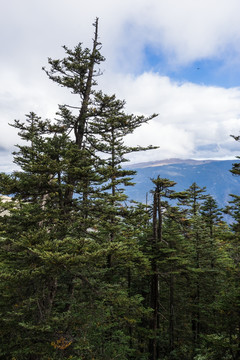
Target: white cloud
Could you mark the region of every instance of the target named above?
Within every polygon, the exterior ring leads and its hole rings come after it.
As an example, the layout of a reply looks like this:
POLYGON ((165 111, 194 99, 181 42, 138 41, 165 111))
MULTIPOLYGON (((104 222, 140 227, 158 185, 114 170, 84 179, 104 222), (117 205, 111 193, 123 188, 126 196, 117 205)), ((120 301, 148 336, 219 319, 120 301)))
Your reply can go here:
MULTIPOLYGON (((138 160, 143 161, 150 157, 154 160, 173 157, 193 157, 197 158, 206 157, 206 153, 210 157, 234 157, 236 149, 234 141, 230 136, 232 134, 238 134, 239 130, 240 116, 240 88, 225 89, 218 87, 212 87, 196 85, 191 83, 183 83, 171 82, 169 78, 160 76, 159 74, 146 73, 136 77, 119 75, 117 76, 111 75, 112 82, 106 80, 106 85, 111 93, 114 87, 117 91, 117 95, 121 98, 124 96, 127 101, 127 111, 149 115, 152 113, 159 113, 158 117, 151 121, 148 125, 144 125, 136 131, 134 135, 129 136, 128 143, 134 145, 146 145, 151 144, 160 146, 160 149, 155 150, 150 153, 138 155, 138 160), (218 151, 216 154, 216 147, 211 151, 212 144, 222 144, 218 147, 218 151), (204 146, 207 150, 196 150, 204 146)), ((137 159, 134 155, 133 159, 137 159)))
MULTIPOLYGON (((138 154, 131 157, 132 161, 141 161, 154 160, 175 157, 192 157, 196 158, 209 157, 234 157, 237 153, 237 147, 230 135, 239 133, 240 103, 240 88, 227 89, 216 87, 201 86, 190 83, 181 83, 173 82, 168 78, 152 73, 146 73, 134 77, 130 75, 107 73, 100 82, 104 90, 110 94, 115 92, 120 99, 126 99, 126 112, 148 116, 154 113, 159 113, 158 117, 145 124, 126 140, 129 145, 141 145, 146 146, 150 144, 160 146, 159 150, 138 154), (212 144, 220 144, 217 148, 211 149, 212 144)), ((1 121, 2 130, 0 136, 0 145, 6 148, 12 148, 13 144, 18 142, 15 130, 8 127, 7 122, 11 122, 15 117, 13 112, 18 110, 18 117, 23 119, 25 112, 34 111, 43 117, 50 115, 54 116, 59 100, 66 100, 62 93, 63 89, 59 88, 54 92, 51 87, 41 91, 41 89, 31 92, 31 88, 19 87, 14 98, 6 93, 2 100, 1 121)), ((9 89, 13 89, 15 82, 20 86, 15 78, 9 89)), ((71 102, 70 95, 67 101, 71 102)))
POLYGON ((1 45, 0 74, 1 79, 0 90, 0 147, 11 150, 14 143, 18 142, 15 131, 6 124, 16 118, 24 119, 24 114, 34 111, 44 118, 54 116, 58 103, 71 101, 67 92, 52 83, 41 70, 42 66, 47 65, 47 57, 59 58, 65 55, 60 45, 72 47, 81 41, 90 47, 93 29, 91 25, 97 15, 100 19, 99 28, 104 54, 108 61, 103 65, 104 75, 99 81, 100 85, 106 92, 115 93, 122 99, 126 99, 128 112, 149 115, 154 112, 159 113, 158 118, 138 130, 130 141, 135 144, 159 144, 161 149, 133 158, 138 161, 168 157, 231 157, 237 150, 237 145, 229 135, 238 133, 240 113, 240 88, 225 89, 217 87, 174 82, 166 76, 151 72, 139 73, 144 67, 143 51, 146 45, 152 46, 159 55, 163 54, 168 66, 180 66, 205 58, 218 58, 223 60, 223 66, 227 67, 230 63, 239 66, 240 32, 240 2, 236 0, 181 0, 116 0, 111 2, 107 0, 90 0, 83 5, 79 0, 44 0, 40 2, 34 2, 30 0, 10 0, 2 4, 0 18, 0 41, 1 45))
POLYGON ((59 54, 59 49, 62 44, 73 46, 81 40, 90 45, 92 34, 91 24, 97 15, 100 19, 100 36, 104 46, 104 52, 112 65, 121 64, 132 69, 141 61, 141 52, 146 44, 150 44, 161 50, 170 56, 171 61, 183 63, 206 57, 219 56, 227 50, 236 51, 239 55, 240 35, 240 4, 238 0, 204 0, 200 1, 190 0, 130 0, 116 0, 111 2, 107 0, 90 0, 83 5, 79 0, 64 0, 60 1, 54 0, 44 0, 40 2, 35 2, 28 0, 10 0, 2 4, 0 29, 3 57, 13 55, 13 61, 41 58, 44 60, 48 56, 59 54))
POLYGON ((240 39, 239 33, 240 27, 239 21, 240 3, 236 0, 207 0, 198 1, 186 0, 178 1, 174 0, 162 1, 157 2, 153 0, 149 9, 151 13, 150 18, 143 17, 143 21, 147 18, 147 25, 151 24, 150 39, 159 45, 162 44, 166 51, 174 54, 176 61, 188 62, 202 57, 219 56, 219 52, 224 51, 230 44, 235 46, 235 50, 238 48, 240 39))

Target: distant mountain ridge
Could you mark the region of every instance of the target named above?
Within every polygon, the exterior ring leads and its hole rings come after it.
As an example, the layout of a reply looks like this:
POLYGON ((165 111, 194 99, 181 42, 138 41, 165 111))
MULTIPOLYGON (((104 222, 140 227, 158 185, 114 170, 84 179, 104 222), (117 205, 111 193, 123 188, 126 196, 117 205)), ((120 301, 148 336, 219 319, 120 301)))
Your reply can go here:
POLYGON ((182 191, 188 189, 195 181, 199 187, 206 187, 206 194, 212 195, 218 203, 220 207, 226 206, 229 200, 231 200, 230 194, 240 195, 240 176, 235 176, 230 172, 233 163, 240 162, 237 160, 205 160, 183 159, 164 159, 166 160, 153 161, 126 166, 129 168, 136 170, 137 172, 133 179, 135 186, 127 188, 126 192, 130 199, 142 202, 146 202, 146 194, 149 194, 154 187, 151 179, 158 177, 167 178, 176 182, 176 186, 173 188, 177 191, 182 191))
MULTIPOLYGON (((195 165, 199 165, 211 162, 212 160, 204 160, 186 159, 171 158, 169 159, 159 160, 155 161, 145 162, 138 163, 131 165, 131 168, 141 168, 152 167, 168 165, 186 163, 184 164, 195 165)), ((219 160, 214 160, 217 161, 219 160)))

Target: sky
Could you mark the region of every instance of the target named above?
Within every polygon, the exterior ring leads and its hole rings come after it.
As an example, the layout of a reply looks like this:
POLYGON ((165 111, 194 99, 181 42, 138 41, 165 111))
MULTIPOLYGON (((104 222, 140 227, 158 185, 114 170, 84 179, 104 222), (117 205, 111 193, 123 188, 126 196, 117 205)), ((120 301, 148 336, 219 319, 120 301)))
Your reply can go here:
POLYGON ((240 154, 240 145, 229 135, 239 135, 240 129, 240 0, 234 0, 90 0, 86 1, 76 0, 9 0, 1 2, 0 28, 0 171, 11 171, 15 168, 11 154, 19 140, 16 129, 8 125, 16 119, 24 121, 25 115, 32 111, 43 118, 54 119, 59 104, 65 103, 72 104, 76 101, 65 89, 59 87, 48 79, 41 67, 48 65, 48 57, 59 59, 64 57, 63 45, 72 48, 80 42, 86 47, 91 47, 94 29, 92 24, 97 16, 99 20, 99 34, 102 45, 102 53, 107 60, 100 66, 103 74, 98 80, 99 86, 108 95, 116 94, 119 99, 126 101, 126 112, 148 116, 157 112, 158 117, 138 129, 125 139, 128 145, 158 145, 159 149, 133 154, 128 158, 133 162, 153 161, 170 158, 219 159, 233 159, 240 154))

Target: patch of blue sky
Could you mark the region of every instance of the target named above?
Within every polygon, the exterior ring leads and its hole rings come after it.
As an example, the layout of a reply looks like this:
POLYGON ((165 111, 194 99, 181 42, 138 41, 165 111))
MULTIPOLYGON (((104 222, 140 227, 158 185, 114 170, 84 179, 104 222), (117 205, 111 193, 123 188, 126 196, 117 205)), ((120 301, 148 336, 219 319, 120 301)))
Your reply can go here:
POLYGON ((0 153, 7 152, 9 151, 7 148, 1 145, 0 146, 0 153))
POLYGON ((219 150, 219 145, 217 144, 209 144, 207 145, 201 145, 196 147, 196 151, 205 151, 218 152, 219 150))
POLYGON ((175 62, 172 54, 166 54, 162 51, 151 46, 147 45, 143 51, 143 62, 141 71, 149 71, 156 72, 163 76, 167 76, 171 79, 180 83, 189 82, 201 85, 225 87, 223 88, 240 87, 240 59, 234 58, 234 61, 229 55, 219 57, 200 59, 185 65, 180 65, 175 62))

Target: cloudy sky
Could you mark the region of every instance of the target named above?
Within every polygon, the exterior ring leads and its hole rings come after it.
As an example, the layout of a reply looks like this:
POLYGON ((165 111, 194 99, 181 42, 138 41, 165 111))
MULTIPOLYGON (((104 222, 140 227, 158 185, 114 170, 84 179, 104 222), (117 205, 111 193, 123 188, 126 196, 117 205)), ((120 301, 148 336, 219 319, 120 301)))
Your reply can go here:
POLYGON ((0 171, 10 171, 13 167, 11 156, 15 144, 19 141, 15 130, 8 125, 15 119, 24 120, 26 114, 33 111, 43 118, 53 118, 59 104, 75 102, 66 91, 50 81, 41 69, 47 65, 47 58, 62 58, 64 54, 62 44, 72 48, 80 42, 90 47, 93 34, 92 22, 99 16, 99 33, 102 44, 102 52, 106 59, 102 66, 103 75, 99 80, 99 85, 104 92, 111 94, 115 93, 119 98, 126 100, 126 111, 130 113, 149 115, 156 112, 159 116, 127 139, 128 143, 134 145, 160 145, 159 149, 132 157, 133 162, 156 160, 174 157, 183 158, 192 158, 231 159, 240 154, 240 146, 229 135, 238 135, 240 131, 240 0, 87 0, 10 0, 1 2, 0 25, 0 126, 0 171))

